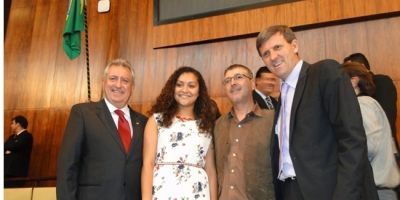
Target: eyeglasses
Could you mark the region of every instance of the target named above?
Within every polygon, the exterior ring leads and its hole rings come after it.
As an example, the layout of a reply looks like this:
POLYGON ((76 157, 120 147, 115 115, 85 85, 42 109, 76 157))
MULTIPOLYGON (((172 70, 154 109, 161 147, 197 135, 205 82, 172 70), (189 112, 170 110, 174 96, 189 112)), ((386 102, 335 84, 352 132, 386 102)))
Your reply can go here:
POLYGON ((238 74, 240 73, 236 74, 232 77, 227 77, 224 79, 223 80, 223 85, 227 85, 228 84, 233 80, 237 81, 239 80, 243 80, 245 78, 251 79, 253 78, 249 76, 244 74, 238 74))

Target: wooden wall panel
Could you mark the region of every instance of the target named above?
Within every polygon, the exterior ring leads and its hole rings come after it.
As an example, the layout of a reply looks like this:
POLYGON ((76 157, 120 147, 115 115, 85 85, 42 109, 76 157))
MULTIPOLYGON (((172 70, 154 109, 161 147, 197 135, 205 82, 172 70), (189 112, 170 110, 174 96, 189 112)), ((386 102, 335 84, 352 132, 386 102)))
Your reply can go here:
POLYGON ((400 11, 400 1, 396 0, 387 0, 383 1, 369 0, 301 0, 295 2, 265 7, 209 17, 156 26, 154 29, 153 44, 154 47, 161 47, 192 43, 196 41, 204 41, 214 39, 257 33, 263 27, 275 24, 286 24, 292 27, 321 23, 353 18, 400 11))
POLYGON ((5 97, 19 97, 17 98, 5 98, 4 108, 33 109, 55 107, 62 107, 83 100, 80 95, 82 88, 86 89, 82 83, 85 69, 76 65, 77 61, 69 62, 62 49, 61 39, 66 13, 68 2, 62 1, 45 2, 41 4, 25 4, 21 1, 14 0, 10 14, 10 23, 8 27, 8 33, 5 42, 5 89, 5 97))
MULTIPOLYGON (((34 135, 34 151, 32 157, 30 176, 55 176, 57 155, 70 107, 74 104, 87 101, 86 68, 84 51, 78 59, 72 61, 67 58, 62 49, 62 34, 68 1, 22 0, 13 0, 5 42, 4 107, 4 138, 8 137, 11 117, 20 114, 26 115, 30 123, 29 129, 34 135)), ((198 22, 201 29, 181 23, 176 23, 175 36, 165 35, 152 27, 152 0, 135 1, 127 0, 111 1, 111 12, 103 14, 96 13, 96 3, 89 4, 89 39, 92 100, 98 100, 101 96, 101 81, 104 67, 108 61, 116 57, 124 57, 132 63, 136 72, 136 87, 130 102, 133 108, 144 114, 148 111, 171 73, 179 66, 186 65, 193 66, 202 73, 208 86, 211 97, 216 101, 222 112, 227 112, 230 108, 230 104, 224 93, 221 83, 224 69, 233 63, 240 63, 248 66, 254 71, 263 64, 255 50, 255 35, 176 47, 153 49, 153 38, 174 37, 184 33, 185 40, 192 40, 193 34, 212 34, 212 38, 221 35, 230 36, 223 28, 215 29, 214 24, 221 22, 215 18, 198 22)), ((398 33, 400 33, 400 16, 345 24, 332 25, 297 31, 300 47, 300 54, 306 61, 314 62, 324 58, 332 58, 341 61, 346 55, 358 51, 365 53, 370 59, 373 71, 391 75, 400 93, 400 60, 399 56, 400 52, 398 33)), ((238 26, 232 26, 228 31, 238 34, 250 31, 252 26, 260 29, 268 24, 260 23, 264 17, 262 9, 256 9, 246 17, 238 19, 229 14, 218 17, 229 21, 234 19, 238 26)), ((309 0, 297 2, 288 8, 280 6, 274 9, 272 13, 282 20, 289 14, 297 13, 300 18, 317 18, 318 14, 311 12, 293 12, 299 8, 303 9, 325 6, 327 0, 316 1, 309 0)), ((388 3, 393 3, 392 8, 398 8, 398 1, 385 1, 385 3, 372 3, 368 0, 372 4, 354 10, 355 14, 366 11, 379 13, 383 10, 390 10, 388 3)), ((346 2, 348 8, 354 8, 360 5, 360 0, 351 0, 346 2)), ((352 11, 345 9, 341 15, 349 15, 352 11)), ((339 2, 339 7, 344 6, 341 0, 329 2, 339 2)), ((327 16, 337 16, 334 12, 327 16)))

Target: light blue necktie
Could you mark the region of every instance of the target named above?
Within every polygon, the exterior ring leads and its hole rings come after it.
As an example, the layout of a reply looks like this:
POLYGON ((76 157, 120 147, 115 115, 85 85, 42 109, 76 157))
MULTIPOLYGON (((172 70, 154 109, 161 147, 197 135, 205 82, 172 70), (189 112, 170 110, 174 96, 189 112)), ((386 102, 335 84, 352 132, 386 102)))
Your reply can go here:
POLYGON ((288 116, 288 113, 286 112, 287 102, 287 97, 289 89, 290 86, 287 83, 283 82, 281 90, 281 101, 280 116, 281 116, 280 120, 280 124, 279 143, 280 150, 279 167, 280 172, 281 174, 284 169, 284 157, 285 157, 289 156, 288 147, 286 143, 283 141, 287 140, 288 135, 285 133, 287 133, 286 120, 288 116))

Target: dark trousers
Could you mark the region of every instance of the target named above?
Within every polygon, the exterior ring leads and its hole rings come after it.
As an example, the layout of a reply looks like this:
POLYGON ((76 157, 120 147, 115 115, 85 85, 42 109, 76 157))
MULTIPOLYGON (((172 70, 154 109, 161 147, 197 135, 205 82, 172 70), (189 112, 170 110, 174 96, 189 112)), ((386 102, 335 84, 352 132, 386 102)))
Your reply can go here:
POLYGON ((301 193, 298 183, 296 179, 288 178, 284 180, 286 181, 279 181, 280 189, 281 196, 283 200, 304 200, 304 199, 301 193))

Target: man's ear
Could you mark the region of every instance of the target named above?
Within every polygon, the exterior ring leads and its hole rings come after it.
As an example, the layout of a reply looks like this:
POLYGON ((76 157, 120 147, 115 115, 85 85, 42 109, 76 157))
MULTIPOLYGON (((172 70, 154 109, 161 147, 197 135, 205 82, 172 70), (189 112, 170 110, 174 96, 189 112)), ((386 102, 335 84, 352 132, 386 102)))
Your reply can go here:
POLYGON ((293 39, 291 43, 290 43, 295 53, 297 54, 299 49, 297 39, 293 39))

